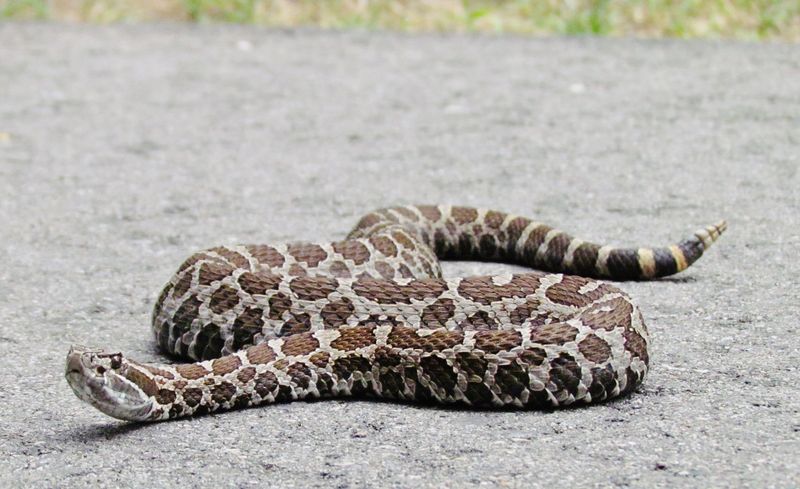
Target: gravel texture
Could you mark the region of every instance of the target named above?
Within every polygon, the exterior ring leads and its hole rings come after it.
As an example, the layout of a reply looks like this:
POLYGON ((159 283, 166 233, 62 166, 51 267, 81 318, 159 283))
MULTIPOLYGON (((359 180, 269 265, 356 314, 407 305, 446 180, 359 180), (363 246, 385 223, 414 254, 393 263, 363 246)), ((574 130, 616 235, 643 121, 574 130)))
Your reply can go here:
MULTIPOLYGON (((800 51, 797 45, 569 38, 546 39, 264 30, 231 26, 150 25, 101 27, 0 23, 0 403, 0 486, 7 487, 552 487, 797 487, 800 483, 799 301, 800 201, 800 51), (298 402, 152 425, 119 423, 77 400, 63 379, 64 357, 71 343, 113 347, 145 361, 159 358, 149 331, 149 313, 160 287, 189 253, 218 243, 338 239, 369 209, 403 203, 450 203, 491 207, 534 217, 589 239, 620 244, 667 244, 708 223, 727 217, 731 229, 693 268, 669 280, 622 284, 641 305, 652 335, 652 371, 640 392, 614 403, 552 412, 477 412, 364 401, 298 402)), ((454 263, 445 266, 448 275, 486 273, 513 268, 494 264, 454 263)))

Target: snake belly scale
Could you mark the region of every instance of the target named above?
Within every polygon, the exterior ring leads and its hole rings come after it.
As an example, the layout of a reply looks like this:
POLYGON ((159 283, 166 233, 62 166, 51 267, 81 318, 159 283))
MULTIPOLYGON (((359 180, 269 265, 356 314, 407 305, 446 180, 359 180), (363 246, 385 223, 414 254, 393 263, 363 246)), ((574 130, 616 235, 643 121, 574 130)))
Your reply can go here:
POLYGON ((73 346, 66 359, 66 379, 78 397, 112 417, 134 421, 156 421, 275 402, 345 396, 371 397, 479 407, 544 408, 603 401, 633 391, 644 379, 649 367, 649 337, 640 311, 624 291, 597 278, 646 280, 680 272, 697 260, 727 227, 724 221, 701 229, 675 245, 652 248, 622 248, 589 243, 533 220, 496 211, 452 206, 407 206, 376 210, 363 217, 343 242, 224 246, 196 253, 183 263, 161 292, 152 315, 152 330, 162 351, 187 360, 183 364, 142 364, 118 352, 73 346), (539 270, 525 273, 443 279, 439 259, 481 260, 520 264, 539 270))

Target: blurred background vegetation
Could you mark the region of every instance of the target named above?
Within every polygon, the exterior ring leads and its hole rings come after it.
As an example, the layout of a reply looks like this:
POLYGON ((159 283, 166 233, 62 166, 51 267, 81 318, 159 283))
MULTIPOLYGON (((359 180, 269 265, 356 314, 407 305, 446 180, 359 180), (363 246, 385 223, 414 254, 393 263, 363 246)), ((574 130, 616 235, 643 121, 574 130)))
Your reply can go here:
POLYGON ((312 26, 341 29, 352 28, 410 31, 503 32, 538 35, 555 34, 586 34, 616 36, 701 38, 734 38, 738 39, 800 41, 800 0, 466 0, 129 0, 0 0, 0 19, 49 20, 91 22, 95 23, 170 20, 197 22, 231 22, 283 27, 312 26))

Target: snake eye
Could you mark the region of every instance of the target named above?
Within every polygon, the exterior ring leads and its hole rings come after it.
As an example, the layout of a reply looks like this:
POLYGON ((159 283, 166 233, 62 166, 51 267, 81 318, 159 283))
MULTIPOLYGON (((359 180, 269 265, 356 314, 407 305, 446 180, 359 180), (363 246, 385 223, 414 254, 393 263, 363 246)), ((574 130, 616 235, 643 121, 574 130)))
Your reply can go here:
POLYGON ((115 356, 111 357, 111 365, 110 365, 112 369, 117 369, 122 366, 121 365, 121 360, 119 356, 115 356))
POLYGON ((101 375, 106 371, 105 367, 101 366, 97 366, 96 368, 96 372, 101 375))

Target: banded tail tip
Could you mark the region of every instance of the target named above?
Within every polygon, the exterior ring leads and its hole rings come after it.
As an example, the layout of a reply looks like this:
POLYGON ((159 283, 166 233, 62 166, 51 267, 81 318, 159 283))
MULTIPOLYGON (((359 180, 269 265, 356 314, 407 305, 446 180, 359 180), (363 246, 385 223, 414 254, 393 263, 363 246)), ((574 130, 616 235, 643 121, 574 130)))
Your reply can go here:
POLYGON ((695 262, 720 236, 727 228, 727 224, 725 220, 721 220, 715 224, 699 229, 690 237, 679 243, 670 247, 674 259, 677 266, 677 272, 682 271, 695 262))
POLYGON ((720 236, 727 228, 727 221, 721 220, 715 224, 707 226, 696 231, 689 237, 678 243, 662 248, 640 248, 637 254, 639 269, 641 270, 640 277, 647 279, 672 275, 681 272, 693 264, 720 236))
POLYGON ((694 235, 702 244, 704 250, 708 249, 721 235, 727 228, 727 223, 724 219, 714 224, 707 226, 696 231, 694 235))

